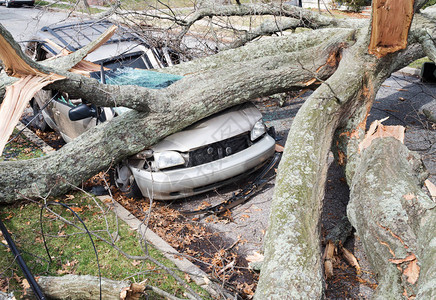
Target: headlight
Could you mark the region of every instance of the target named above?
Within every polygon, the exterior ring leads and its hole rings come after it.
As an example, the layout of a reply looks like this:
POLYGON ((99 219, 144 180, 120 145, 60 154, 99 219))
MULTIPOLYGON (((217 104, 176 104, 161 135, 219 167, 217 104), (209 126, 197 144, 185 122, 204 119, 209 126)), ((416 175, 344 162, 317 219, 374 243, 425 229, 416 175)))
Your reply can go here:
POLYGON ((181 154, 175 151, 163 151, 158 153, 154 153, 155 163, 155 168, 159 169, 163 169, 185 164, 185 161, 181 154))
POLYGON ((260 120, 256 122, 251 131, 250 135, 251 141, 253 141, 257 139, 266 133, 266 128, 264 124, 262 119, 260 119, 260 120))

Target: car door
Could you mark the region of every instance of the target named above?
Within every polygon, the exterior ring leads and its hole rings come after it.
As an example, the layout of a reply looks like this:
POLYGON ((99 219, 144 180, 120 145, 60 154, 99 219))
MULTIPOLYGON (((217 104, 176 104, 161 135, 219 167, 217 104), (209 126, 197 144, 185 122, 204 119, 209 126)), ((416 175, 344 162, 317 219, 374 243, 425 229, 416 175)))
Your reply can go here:
POLYGON ((53 101, 51 109, 54 121, 58 128, 57 128, 63 139, 67 142, 69 142, 81 134, 98 124, 97 118, 91 117, 81 120, 75 121, 71 121, 69 117, 69 112, 72 108, 76 107, 79 103, 77 100, 76 104, 68 99, 62 96, 53 101))

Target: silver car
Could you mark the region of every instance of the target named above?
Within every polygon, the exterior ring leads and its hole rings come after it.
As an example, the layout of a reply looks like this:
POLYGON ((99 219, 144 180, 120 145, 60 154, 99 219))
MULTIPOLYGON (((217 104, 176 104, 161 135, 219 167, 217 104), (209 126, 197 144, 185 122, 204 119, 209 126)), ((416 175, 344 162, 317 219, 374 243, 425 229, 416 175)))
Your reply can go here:
MULTIPOLYGON (((142 195, 160 200, 168 200, 186 197, 211 190, 244 176, 257 169, 275 153, 275 140, 268 134, 260 112, 252 103, 245 103, 228 109, 204 119, 179 132, 167 137, 152 147, 133 156, 114 168, 113 180, 117 187, 130 197, 142 195)), ((120 107, 114 108, 100 108, 86 105, 84 99, 69 99, 67 94, 50 91, 42 91, 34 98, 35 115, 42 108, 42 116, 36 123, 41 129, 48 125, 58 131, 67 143, 85 131, 101 122, 106 122, 130 109, 120 107)), ((134 60, 128 58, 127 62, 134 62, 134 67, 144 69, 172 64, 176 55, 168 50, 156 49, 143 44, 143 50, 134 52, 134 60), (155 61, 155 65, 148 66, 147 62, 155 61)), ((126 70, 133 72, 141 72, 141 70, 130 68, 118 68, 124 65, 124 57, 132 57, 125 51, 122 56, 118 54, 110 55, 106 52, 100 57, 94 56, 93 61, 116 70, 98 74, 93 74, 96 78, 103 77, 119 79, 118 75, 126 70)), ((50 53, 49 45, 42 42, 32 47, 37 52, 32 55, 38 58, 50 53)), ((154 87, 163 87, 178 79, 173 76, 155 72, 149 72, 158 74, 162 84, 154 87)), ((134 44, 128 49, 137 48, 136 42, 129 41, 134 44)), ((121 84, 115 80, 112 84, 121 84)), ((66 35, 61 39, 66 41, 66 35)))
POLYGON ((170 135, 149 149, 141 152, 128 160, 126 164, 117 167, 117 184, 127 191, 134 181, 143 195, 157 199, 166 200, 181 198, 208 191, 247 175, 258 168, 275 153, 275 141, 267 132, 260 112, 251 102, 242 105, 236 106, 200 121, 177 133, 170 135))

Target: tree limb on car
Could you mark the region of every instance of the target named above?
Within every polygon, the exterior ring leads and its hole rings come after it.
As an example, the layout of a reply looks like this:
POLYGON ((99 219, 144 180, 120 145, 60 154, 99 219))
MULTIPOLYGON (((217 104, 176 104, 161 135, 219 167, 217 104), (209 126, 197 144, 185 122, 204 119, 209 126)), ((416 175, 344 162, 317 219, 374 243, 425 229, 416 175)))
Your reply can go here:
MULTIPOLYGON (((287 298, 298 299, 322 299, 324 286, 321 264, 319 221, 325 184, 328 154, 333 144, 338 147, 335 152, 347 169, 347 178, 353 189, 352 198, 361 203, 360 196, 368 191, 358 187, 364 176, 357 176, 361 163, 358 145, 363 138, 367 116, 379 88, 390 74, 424 55, 420 42, 413 35, 423 20, 417 17, 412 26, 412 34, 405 49, 379 57, 367 53, 371 31, 367 26, 357 29, 324 29, 295 35, 298 41, 305 40, 309 47, 299 49, 296 43, 291 45, 295 50, 284 53, 264 50, 284 47, 289 39, 281 37, 251 43, 244 47, 222 52, 217 55, 164 70, 185 75, 183 79, 156 94, 156 100, 163 100, 167 108, 146 113, 132 111, 101 126, 97 126, 57 152, 41 158, 23 162, 0 162, 0 197, 3 202, 12 202, 19 198, 52 192, 56 194, 66 191, 70 183, 77 184, 106 167, 153 144, 163 137, 226 107, 255 98, 310 85, 317 81, 322 83, 300 109, 292 125, 278 172, 265 248, 265 258, 255 299, 287 298), (239 56, 244 58, 240 63, 234 60, 239 56), (264 49, 258 45, 272 44, 264 49), (310 46, 310 39, 317 41, 310 46)), ((402 268, 400 276, 410 274, 414 277, 412 290, 398 282, 396 290, 408 291, 406 295, 435 295, 434 274, 433 252, 413 251, 415 256, 394 264, 402 268), (416 279, 416 266, 428 260, 430 264, 421 269, 420 274, 416 279)), ((427 209, 406 212, 416 219, 425 218, 426 222, 411 224, 417 237, 415 248, 421 249, 435 238, 434 221, 427 209)), ((373 228, 357 221, 363 217, 357 215, 354 224, 363 239, 372 233, 373 228)), ((407 259, 397 253, 394 258, 385 251, 379 251, 385 265, 391 259, 407 259)), ((390 295, 386 285, 381 285, 376 294, 383 298, 390 295)), ((386 164, 386 155, 379 151, 374 158, 386 164)), ((378 202, 390 202, 383 192, 378 192, 378 202)), ((378 234, 385 236, 387 231, 383 224, 375 229, 378 234)), ((427 34, 436 38, 434 26, 427 26, 427 34)), ((417 183, 414 174, 404 174, 409 182, 417 183)), ((128 102, 123 93, 117 92, 118 101, 128 102)), ((148 100, 146 90, 138 89, 139 94, 144 92, 141 102, 148 100)), ((399 164, 392 167, 400 174, 404 165, 399 164)), ((91 99, 96 90, 90 88, 86 99, 91 99)), ((68 92, 75 92, 75 87, 64 88, 68 92)), ((419 2, 415 7, 415 11, 423 4, 419 2)), ((394 143, 392 147, 400 149, 400 145, 394 143)), ((49 87, 62 88, 54 83, 49 87)), ((423 195, 422 203, 429 204, 423 195)), ((73 80, 65 79, 66 84, 73 80)))

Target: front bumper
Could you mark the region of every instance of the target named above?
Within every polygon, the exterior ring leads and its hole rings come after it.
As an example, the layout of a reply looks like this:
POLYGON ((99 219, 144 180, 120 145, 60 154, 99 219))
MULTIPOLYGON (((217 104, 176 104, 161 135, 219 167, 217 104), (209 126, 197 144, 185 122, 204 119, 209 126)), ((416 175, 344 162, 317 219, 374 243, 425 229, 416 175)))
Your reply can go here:
POLYGON ((190 196, 211 190, 228 183, 240 175, 244 175, 258 167, 274 154, 275 148, 275 140, 267 134, 263 138, 248 148, 244 150, 216 161, 189 168, 181 168, 176 170, 152 172, 148 170, 138 168, 133 165, 129 165, 138 186, 145 197, 149 197, 160 200, 171 200, 190 196))

